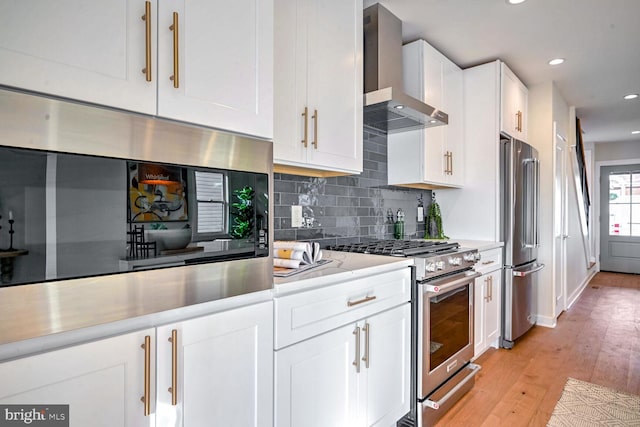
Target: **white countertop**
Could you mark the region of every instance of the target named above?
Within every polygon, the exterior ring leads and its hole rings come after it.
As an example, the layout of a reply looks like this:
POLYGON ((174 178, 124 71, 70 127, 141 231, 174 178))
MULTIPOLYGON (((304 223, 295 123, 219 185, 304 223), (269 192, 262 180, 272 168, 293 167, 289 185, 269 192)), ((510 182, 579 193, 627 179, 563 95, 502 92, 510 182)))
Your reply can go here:
POLYGON ((285 294, 307 290, 323 286, 395 270, 413 265, 413 259, 409 258, 386 256, 323 250, 323 259, 331 260, 330 263, 284 278, 274 277, 274 296, 277 297, 285 294))
POLYGON ((476 240, 454 239, 449 239, 450 241, 459 243, 461 247, 468 248, 477 249, 480 251, 484 251, 496 248, 504 247, 504 242, 498 241, 484 241, 476 240))

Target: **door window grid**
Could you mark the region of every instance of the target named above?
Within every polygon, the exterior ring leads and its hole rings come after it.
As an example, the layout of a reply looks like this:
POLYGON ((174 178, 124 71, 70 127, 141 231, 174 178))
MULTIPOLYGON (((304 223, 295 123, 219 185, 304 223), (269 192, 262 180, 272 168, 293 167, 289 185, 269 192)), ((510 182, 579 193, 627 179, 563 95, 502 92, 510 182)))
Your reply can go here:
POLYGON ((640 171, 626 171, 624 172, 615 172, 609 174, 609 236, 640 236, 640 171))

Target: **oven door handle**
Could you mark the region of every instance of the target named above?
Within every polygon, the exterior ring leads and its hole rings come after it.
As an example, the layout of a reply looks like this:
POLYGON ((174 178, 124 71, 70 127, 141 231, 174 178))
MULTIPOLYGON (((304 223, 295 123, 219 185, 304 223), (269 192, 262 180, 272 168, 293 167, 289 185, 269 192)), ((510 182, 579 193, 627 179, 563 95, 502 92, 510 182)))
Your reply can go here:
POLYGON ((442 293, 450 291, 458 287, 465 285, 470 281, 472 281, 481 276, 482 274, 478 272, 474 272, 470 274, 465 274, 464 277, 450 281, 445 281, 445 283, 441 285, 437 284, 433 285, 429 284, 424 284, 424 288, 427 292, 436 293, 442 293))
POLYGON ((434 401, 429 399, 425 399, 422 403, 423 406, 426 406, 432 409, 437 410, 453 396, 472 379, 480 370, 482 366, 472 363, 467 366, 470 368, 470 372, 467 375, 461 382, 457 384, 438 401, 434 401))

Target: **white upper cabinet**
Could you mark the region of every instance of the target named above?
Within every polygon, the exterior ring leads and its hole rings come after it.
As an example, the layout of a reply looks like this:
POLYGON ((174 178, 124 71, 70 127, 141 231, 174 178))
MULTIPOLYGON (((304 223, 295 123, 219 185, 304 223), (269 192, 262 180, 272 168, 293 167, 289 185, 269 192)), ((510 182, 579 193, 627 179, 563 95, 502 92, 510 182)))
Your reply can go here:
POLYGON ((388 184, 420 188, 461 187, 464 183, 463 96, 464 92, 462 70, 451 61, 422 39, 403 46, 403 70, 404 88, 406 93, 448 114, 450 122, 446 125, 392 134, 388 134, 388 184))
POLYGON ((528 113, 527 109, 528 97, 528 90, 513 72, 504 63, 500 63, 501 79, 501 107, 500 126, 502 131, 515 138, 526 142, 527 138, 527 127, 528 113))
POLYGON ((165 117, 268 138, 273 137, 273 0, 182 0, 170 2, 158 2, 158 115, 165 117))
POLYGON ((56 1, 38 0, 20 1, 0 0, 0 84, 150 114, 156 114, 156 89, 157 71, 154 66, 156 59, 156 1, 126 0, 99 1, 67 0, 56 1), (151 47, 149 60, 152 81, 147 81, 146 74, 141 71, 147 67, 147 44, 151 47), (151 16, 148 22, 142 20, 148 2, 151 16), (152 25, 148 44, 146 38, 146 24, 152 25))
POLYGON ((363 31, 362 0, 275 0, 275 45, 274 57, 275 63, 274 159, 276 170, 321 175, 361 173, 362 169, 362 124, 363 90, 362 47, 363 31))
POLYGON ((42 0, 18 1, 0 0, 0 84, 143 113, 268 138, 273 136, 273 9, 271 0, 240 0, 232 2, 217 0, 177 0, 173 2, 134 0, 115 0, 104 2, 89 2, 77 0, 46 1, 42 0))

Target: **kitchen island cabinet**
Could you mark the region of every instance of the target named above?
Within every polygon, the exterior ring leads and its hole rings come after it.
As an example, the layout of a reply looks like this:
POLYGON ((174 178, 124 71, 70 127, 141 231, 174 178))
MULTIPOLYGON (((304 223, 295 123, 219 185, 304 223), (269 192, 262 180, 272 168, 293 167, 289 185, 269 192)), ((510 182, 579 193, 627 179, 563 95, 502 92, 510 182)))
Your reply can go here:
POLYGON ((222 129, 269 138, 273 136, 273 35, 273 19, 272 0, 243 0, 234 2, 195 0, 180 0, 170 4, 153 0, 117 0, 106 2, 90 2, 75 0, 56 2, 37 0, 26 2, 0 1, 0 16, 7 18, 0 27, 0 84, 13 87, 222 129), (233 43, 229 43, 229 34, 233 34, 233 43))
POLYGON ((447 125, 390 134, 388 138, 388 184, 418 188, 460 187, 464 185, 464 161, 463 72, 459 67, 423 40, 418 40, 403 46, 403 69, 404 89, 407 94, 447 113, 450 121, 447 125))
MULTIPOLYGON (((345 280, 338 280, 314 289, 314 278, 292 283, 300 292, 286 293, 275 298, 275 403, 275 425, 280 426, 390 426, 409 411, 410 327, 410 299, 411 277, 406 259, 393 270, 345 280), (303 290, 306 283, 309 290, 303 290)), ((370 258, 382 260, 386 257, 346 254, 350 258, 370 258)), ((315 282, 327 278, 315 277, 315 282)))
POLYGON ((274 160, 276 172, 286 172, 316 176, 346 175, 363 172, 362 120, 363 98, 363 70, 362 66, 363 14, 362 0, 275 0, 274 11, 275 20, 274 47, 274 91, 277 95, 274 100, 274 160))
MULTIPOLYGON (((1 363, 0 364, 0 404, 38 405, 69 404, 70 426, 101 426, 152 427, 156 425, 153 413, 155 392, 155 380, 149 371, 145 374, 145 359, 148 352, 150 362, 155 359, 153 345, 155 338, 155 329, 149 329, 1 363), (145 398, 149 400, 150 413, 145 415, 145 398), (141 347, 145 345, 145 337, 149 343, 149 349, 141 347)), ((146 369, 152 369, 152 365, 148 365, 146 369)))

